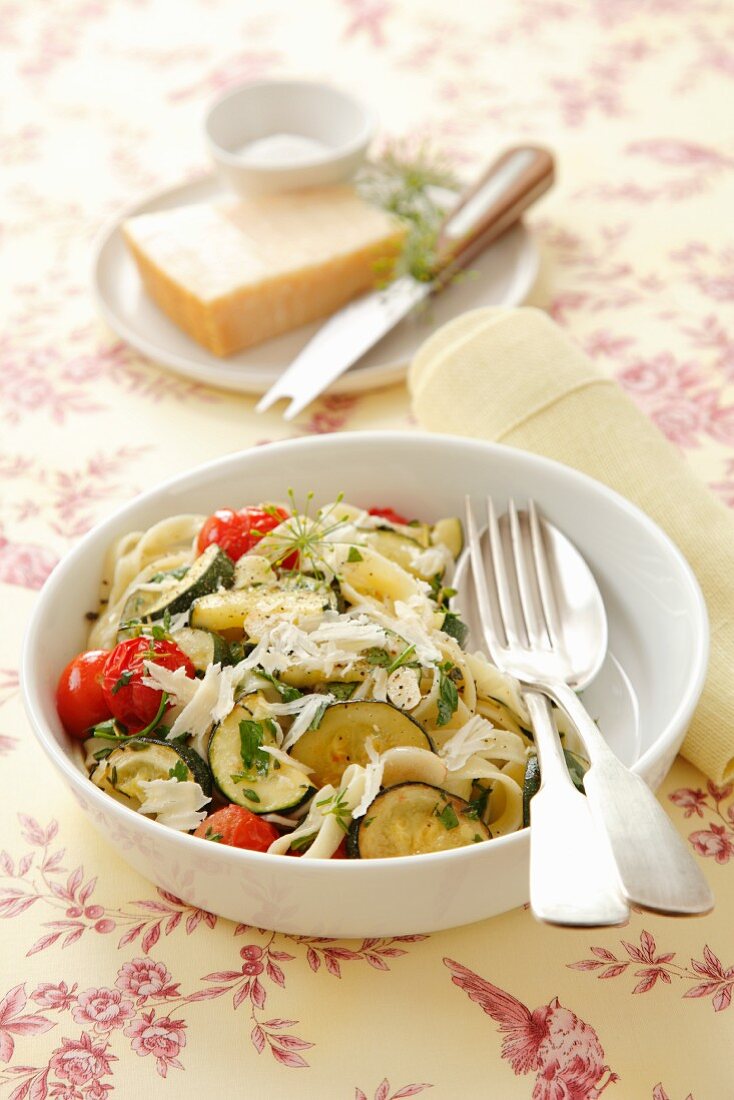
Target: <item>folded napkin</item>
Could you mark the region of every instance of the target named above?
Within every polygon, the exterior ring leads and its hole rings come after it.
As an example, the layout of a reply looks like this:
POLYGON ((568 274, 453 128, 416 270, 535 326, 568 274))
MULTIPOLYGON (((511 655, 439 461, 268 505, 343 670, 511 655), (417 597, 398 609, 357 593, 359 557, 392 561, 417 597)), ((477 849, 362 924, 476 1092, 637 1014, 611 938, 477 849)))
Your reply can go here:
POLYGON ((711 659, 704 691, 681 751, 686 758, 719 784, 734 776, 734 692, 731 685, 734 666, 734 516, 708 492, 675 449, 613 381, 602 376, 563 332, 540 310, 527 308, 512 310, 484 309, 464 314, 439 330, 421 347, 409 370, 414 415, 422 428, 500 442, 548 456, 597 478, 640 507, 666 531, 693 567, 707 602, 711 629, 711 659), (594 424, 594 432, 578 431, 579 424, 594 424))

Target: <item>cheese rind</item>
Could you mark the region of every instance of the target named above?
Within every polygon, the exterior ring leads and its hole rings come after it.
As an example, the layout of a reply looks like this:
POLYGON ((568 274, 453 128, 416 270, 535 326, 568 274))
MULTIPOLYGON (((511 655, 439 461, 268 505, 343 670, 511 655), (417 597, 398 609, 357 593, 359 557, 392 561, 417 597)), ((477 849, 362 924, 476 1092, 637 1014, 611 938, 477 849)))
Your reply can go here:
POLYGON ((405 230, 388 214, 364 202, 351 187, 339 186, 209 205, 201 204, 136 216, 123 223, 123 233, 149 295, 170 319, 194 339, 218 356, 226 356, 330 314, 360 293, 371 288, 399 251, 405 230))

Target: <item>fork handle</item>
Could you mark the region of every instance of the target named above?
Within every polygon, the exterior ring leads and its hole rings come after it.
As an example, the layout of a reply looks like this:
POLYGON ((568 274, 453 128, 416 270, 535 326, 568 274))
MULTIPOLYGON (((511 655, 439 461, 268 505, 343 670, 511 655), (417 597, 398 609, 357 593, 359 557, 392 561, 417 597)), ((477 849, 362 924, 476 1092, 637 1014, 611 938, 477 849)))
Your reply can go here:
POLYGON ((603 837, 598 834, 586 800, 573 786, 566 767, 562 748, 548 698, 539 692, 527 690, 524 695, 533 726, 541 773, 541 785, 530 804, 531 819, 530 842, 530 901, 533 914, 543 922, 574 927, 587 927, 617 925, 627 920, 630 912, 617 887, 615 870, 603 837))
POLYGON ((624 766, 611 750, 575 692, 566 683, 543 684, 552 698, 569 716, 585 748, 591 766, 584 779, 586 795, 593 814, 608 837, 624 895, 631 902, 649 909, 673 915, 694 915, 707 913, 713 908, 714 898, 706 879, 675 827, 644 780, 624 766))

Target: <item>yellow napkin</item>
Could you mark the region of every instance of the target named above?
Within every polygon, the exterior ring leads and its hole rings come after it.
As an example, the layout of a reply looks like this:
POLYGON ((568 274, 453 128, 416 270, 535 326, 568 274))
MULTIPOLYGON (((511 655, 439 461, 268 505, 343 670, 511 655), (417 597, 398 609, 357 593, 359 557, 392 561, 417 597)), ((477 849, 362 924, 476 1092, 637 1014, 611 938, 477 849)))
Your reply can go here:
POLYGON ((718 783, 734 776, 734 516, 706 490, 678 453, 613 380, 602 377, 584 355, 545 314, 533 308, 513 310, 482 309, 462 315, 436 332, 420 349, 410 368, 409 381, 417 423, 429 430, 491 440, 546 455, 597 478, 639 506, 665 530, 687 558, 697 576, 707 602, 711 628, 711 659, 704 691, 681 751, 686 758, 718 783), (593 425, 593 431, 579 431, 579 425, 593 425))

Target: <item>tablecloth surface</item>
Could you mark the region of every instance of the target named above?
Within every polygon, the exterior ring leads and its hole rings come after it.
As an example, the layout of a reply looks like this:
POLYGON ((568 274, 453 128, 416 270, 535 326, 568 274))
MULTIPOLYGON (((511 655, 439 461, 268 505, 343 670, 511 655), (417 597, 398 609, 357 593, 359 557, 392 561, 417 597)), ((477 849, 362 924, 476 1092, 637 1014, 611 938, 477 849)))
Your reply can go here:
POLYGON ((525 909, 464 929, 406 938, 328 943, 239 926, 187 906, 136 875, 94 833, 43 759, 23 716, 17 673, 24 626, 45 576, 88 528, 137 492, 202 460, 269 440, 361 428, 412 428, 404 387, 356 396, 326 397, 289 427, 274 415, 255 417, 252 400, 193 385, 141 359, 97 319, 87 283, 91 243, 102 222, 143 192, 194 177, 207 167, 199 126, 206 103, 221 89, 246 78, 305 75, 349 86, 377 108, 384 139, 429 140, 467 177, 509 141, 538 140, 552 146, 559 158, 559 185, 529 219, 542 252, 541 275, 529 301, 548 310, 635 399, 721 498, 734 505, 734 151, 734 7, 729 0, 492 0, 412 0, 246 0, 4 0, 0 5, 4 224, 1 231, 0 512, 0 753, 2 760, 0 883, 0 1096, 20 1100, 209 1095, 387 1100, 411 1096, 636 1100, 719 1100, 734 1097, 731 1051, 734 1038, 734 787, 717 788, 679 759, 659 794, 699 858, 717 895, 717 909, 704 920, 676 921, 634 912, 627 928, 576 934, 541 927, 525 909))

